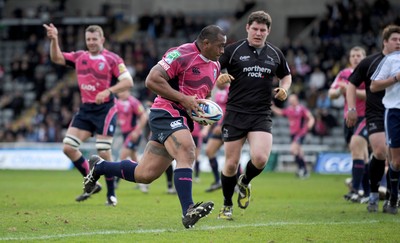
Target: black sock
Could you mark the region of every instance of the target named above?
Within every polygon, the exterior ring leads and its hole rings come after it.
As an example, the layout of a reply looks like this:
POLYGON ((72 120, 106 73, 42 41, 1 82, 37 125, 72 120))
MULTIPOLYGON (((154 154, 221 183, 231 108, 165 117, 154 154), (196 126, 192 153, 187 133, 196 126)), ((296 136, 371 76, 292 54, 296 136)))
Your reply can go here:
POLYGON ((370 191, 373 192, 378 192, 380 184, 380 182, 384 174, 385 170, 385 160, 379 160, 372 156, 372 157, 369 164, 369 173, 370 187, 370 191))
POLYGON ((168 188, 172 188, 173 186, 173 168, 171 164, 166 170, 165 173, 166 173, 167 181, 167 186, 168 188))
POLYGON ((295 160, 297 164, 299 169, 304 169, 305 173, 307 171, 307 167, 306 169, 304 158, 298 155, 296 155, 295 158, 295 160))
POLYGON ((385 200, 389 200, 390 199, 391 187, 390 179, 389 170, 386 172, 387 188, 385 196, 385 200))
POLYGON ((399 181, 400 171, 394 171, 391 165, 389 167, 389 173, 391 188, 390 199, 390 203, 391 205, 395 205, 397 203, 399 188, 399 181))
POLYGON ((233 196, 235 187, 237 183, 237 180, 236 175, 231 177, 226 177, 221 171, 221 178, 222 188, 224 199, 224 206, 233 206, 232 197, 233 196))
POLYGON ((214 158, 210 158, 209 160, 213 175, 214 175, 214 178, 216 183, 220 181, 220 176, 218 168, 218 162, 215 156, 214 158))
POLYGON ((194 172, 195 170, 195 178, 198 178, 199 177, 200 169, 199 167, 200 163, 197 159, 195 162, 194 172))
POLYGON ((245 172, 245 176, 243 177, 242 182, 243 183, 246 185, 248 185, 252 179, 260 174, 263 170, 264 169, 259 169, 254 166, 251 160, 249 160, 247 164, 245 172))

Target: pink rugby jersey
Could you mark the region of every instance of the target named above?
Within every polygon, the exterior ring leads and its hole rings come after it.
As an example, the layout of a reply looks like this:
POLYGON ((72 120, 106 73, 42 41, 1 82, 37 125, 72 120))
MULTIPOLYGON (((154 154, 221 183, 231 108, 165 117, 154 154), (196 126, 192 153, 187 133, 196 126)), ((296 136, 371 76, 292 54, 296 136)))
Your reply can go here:
MULTIPOLYGON (((82 103, 95 103, 95 98, 98 93, 112 86, 112 82, 113 78, 117 78, 123 73, 128 72, 123 61, 118 55, 105 49, 97 56, 92 56, 88 51, 66 52, 62 52, 67 65, 75 67, 78 83, 81 94, 82 103)), ((108 97, 105 102, 109 101, 108 97)))
MULTIPOLYGON (((354 70, 350 68, 346 68, 339 72, 334 81, 331 85, 331 87, 335 89, 339 88, 339 83, 344 82, 346 85, 350 83, 349 82, 348 80, 350 76, 353 71, 354 70)), ((359 118, 365 116, 365 100, 360 99, 356 97, 356 107, 359 118)), ((348 104, 347 105, 346 95, 344 95, 345 99, 344 106, 344 117, 346 120, 347 116, 348 104)), ((356 89, 361 90, 365 90, 365 84, 364 82, 356 89)))
MULTIPOLYGON (((220 66, 219 62, 209 60, 203 56, 201 54, 195 43, 188 43, 177 47, 169 49, 158 63, 167 73, 170 78, 169 82, 171 86, 180 92, 186 95, 192 96, 196 95, 198 99, 202 99, 206 98, 213 88, 217 78, 220 73, 220 66)), ((183 110, 185 108, 177 103, 157 95, 152 108, 165 109, 169 111, 173 109, 171 105, 174 103, 183 110)))
POLYGON ((304 135, 306 134, 308 130, 307 123, 307 108, 301 105, 297 105, 296 107, 291 106, 285 107, 287 108, 282 109, 282 112, 283 116, 287 117, 287 118, 289 122, 289 126, 290 134, 299 136, 300 135, 304 135))
POLYGON ((135 130, 137 123, 137 118, 141 116, 145 111, 144 107, 143 106, 139 100, 132 96, 130 96, 125 100, 119 99, 118 98, 116 103, 118 115, 118 124, 120 127, 122 133, 127 133, 132 131, 135 130))
MULTIPOLYGON (((223 89, 217 89, 214 96, 214 100, 221 108, 223 112, 223 116, 225 113, 226 109, 226 104, 228 99, 229 87, 230 86, 227 86, 223 89)), ((218 121, 219 126, 221 123, 222 125, 223 119, 223 117, 218 121)))

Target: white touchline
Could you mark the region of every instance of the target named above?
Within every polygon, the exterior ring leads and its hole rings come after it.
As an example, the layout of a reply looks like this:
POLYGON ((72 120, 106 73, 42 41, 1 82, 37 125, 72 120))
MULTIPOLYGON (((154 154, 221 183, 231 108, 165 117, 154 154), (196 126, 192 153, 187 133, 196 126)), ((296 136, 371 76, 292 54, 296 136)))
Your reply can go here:
MULTIPOLYGON (((82 236, 105 235, 112 235, 135 234, 149 234, 160 233, 169 232, 167 233, 176 232, 180 232, 186 229, 139 229, 137 230, 120 231, 118 230, 106 231, 90 232, 86 233, 86 232, 67 234, 44 235, 40 236, 14 237, 0 237, 0 241, 11 241, 13 240, 17 241, 34 240, 42 240, 60 238, 78 237, 82 236)), ((280 222, 249 224, 222 225, 210 226, 200 226, 190 230, 203 231, 224 229, 233 228, 256 227, 282 226, 289 225, 297 225, 301 226, 314 225, 342 225, 365 224, 373 224, 381 222, 377 220, 370 220, 368 221, 361 221, 339 222, 280 222)))

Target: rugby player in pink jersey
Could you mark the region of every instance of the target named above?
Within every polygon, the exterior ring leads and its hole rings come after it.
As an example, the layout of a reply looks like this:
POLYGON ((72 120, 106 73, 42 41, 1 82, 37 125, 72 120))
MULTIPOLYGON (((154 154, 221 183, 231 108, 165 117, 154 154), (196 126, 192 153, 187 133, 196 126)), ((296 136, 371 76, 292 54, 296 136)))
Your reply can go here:
POLYGON ((296 94, 291 94, 288 98, 289 105, 285 108, 281 109, 272 104, 271 108, 274 113, 279 116, 283 116, 287 118, 289 122, 289 128, 292 142, 291 143, 291 154, 295 157, 295 161, 298 167, 297 176, 300 178, 305 178, 309 176, 308 170, 304 160, 304 153, 301 146, 308 131, 312 129, 315 123, 315 119, 311 112, 305 106, 301 105, 298 98, 296 94))
POLYGON ((155 99, 149 115, 149 122, 152 135, 146 146, 144 153, 139 163, 129 160, 123 160, 119 162, 107 162, 95 154, 89 160, 91 171, 84 181, 86 193, 91 193, 94 189, 97 181, 101 175, 116 176, 137 183, 150 183, 161 176, 175 158, 176 166, 174 173, 174 183, 181 206, 182 223, 185 228, 193 227, 197 221, 210 213, 214 205, 212 201, 193 203, 192 192, 192 168, 196 158, 196 149, 191 132, 193 128, 193 121, 191 117, 191 111, 200 112, 199 99, 209 98, 220 72, 219 57, 223 54, 226 41, 226 36, 220 26, 210 25, 202 29, 195 42, 183 44, 168 50, 160 61, 152 68, 145 81, 147 87, 158 95, 155 99))
MULTIPOLYGON (((364 167, 368 166, 369 155, 368 148, 368 133, 366 125, 365 112, 365 104, 366 94, 365 85, 363 82, 356 90, 356 106, 355 108, 358 112, 358 120, 356 125, 351 127, 344 125, 344 130, 345 140, 349 147, 351 154, 353 163, 352 168, 352 182, 350 190, 346 195, 344 195, 345 200, 349 200, 356 202, 367 203, 368 201, 369 192, 368 173, 365 173, 369 170, 364 167), (364 195, 362 198, 358 193, 358 192, 362 184, 364 191, 364 195)), ((344 108, 344 120, 346 120, 349 111, 346 96, 346 89, 349 83, 349 78, 353 71, 366 56, 365 50, 362 47, 356 46, 350 49, 349 60, 350 66, 340 71, 332 84, 328 92, 330 99, 337 99, 343 95, 345 99, 344 108)))
MULTIPOLYGON (((133 80, 125 65, 123 60, 116 54, 104 48, 105 37, 102 28, 96 25, 92 25, 86 28, 85 33, 85 39, 87 50, 81 50, 73 52, 62 52, 59 45, 58 32, 57 28, 52 24, 44 24, 48 37, 51 41, 50 46, 50 56, 52 61, 57 64, 69 66, 75 68, 79 89, 81 93, 81 105, 79 110, 74 116, 63 141, 63 151, 70 159, 83 176, 87 176, 89 172, 89 166, 88 162, 79 149, 81 143, 85 141, 92 136, 96 136, 96 148, 100 157, 110 160, 112 156, 111 147, 116 126, 116 116, 117 110, 115 104, 115 99, 114 94, 118 93, 133 87, 133 80)), ((106 205, 116 206, 117 202, 114 190, 114 178, 111 176, 106 176, 106 182, 108 191, 106 205)), ((76 201, 83 201, 101 190, 101 186, 97 183, 92 192, 88 193, 85 192, 76 198, 76 201)))

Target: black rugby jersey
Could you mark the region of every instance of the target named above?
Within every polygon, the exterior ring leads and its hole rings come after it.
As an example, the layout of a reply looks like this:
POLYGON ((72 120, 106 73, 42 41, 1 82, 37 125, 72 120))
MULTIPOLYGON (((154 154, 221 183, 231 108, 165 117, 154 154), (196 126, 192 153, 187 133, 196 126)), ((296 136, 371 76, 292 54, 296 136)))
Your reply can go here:
POLYGON ((366 95, 366 116, 367 120, 376 119, 384 119, 384 115, 385 109, 382 100, 385 94, 385 90, 373 93, 370 90, 371 78, 376 69, 381 61, 385 56, 383 53, 377 53, 367 57, 361 61, 349 77, 349 81, 357 87, 365 81, 366 95))
POLYGON ((290 74, 290 70, 283 54, 280 49, 267 42, 258 55, 255 47, 250 46, 246 38, 226 46, 224 53, 219 60, 222 69, 226 68, 228 73, 232 75, 235 79, 231 83, 229 91, 226 110, 229 110, 243 113, 260 114, 271 114, 270 108, 271 104, 273 84, 273 77, 276 76, 280 79, 290 74))

